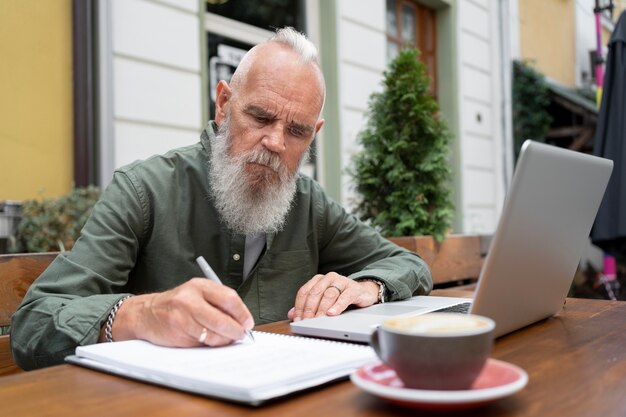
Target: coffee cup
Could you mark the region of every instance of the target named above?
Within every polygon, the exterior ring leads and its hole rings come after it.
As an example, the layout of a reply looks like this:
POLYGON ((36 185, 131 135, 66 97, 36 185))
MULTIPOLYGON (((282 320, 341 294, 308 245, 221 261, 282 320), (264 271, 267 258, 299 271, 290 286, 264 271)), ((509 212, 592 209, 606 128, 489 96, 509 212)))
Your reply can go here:
POLYGON ((493 341, 494 321, 486 317, 470 314, 444 313, 431 313, 422 315, 400 316, 387 319, 372 334, 370 343, 381 360, 394 370, 407 388, 433 390, 468 390, 483 368, 491 352, 493 341))

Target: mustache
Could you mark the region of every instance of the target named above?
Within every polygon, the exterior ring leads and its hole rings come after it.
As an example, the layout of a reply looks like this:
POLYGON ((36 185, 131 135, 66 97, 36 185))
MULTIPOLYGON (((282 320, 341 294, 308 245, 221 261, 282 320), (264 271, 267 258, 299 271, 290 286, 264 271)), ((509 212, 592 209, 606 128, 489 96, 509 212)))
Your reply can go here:
POLYGON ((279 156, 273 152, 263 149, 257 149, 249 153, 245 158, 245 163, 253 163, 266 166, 270 168, 276 172, 280 172, 281 170, 285 168, 279 156))
POLYGON ((274 171, 282 182, 287 180, 292 177, 286 165, 284 164, 279 155, 264 148, 258 148, 249 151, 239 157, 239 162, 259 164, 267 167, 274 171))

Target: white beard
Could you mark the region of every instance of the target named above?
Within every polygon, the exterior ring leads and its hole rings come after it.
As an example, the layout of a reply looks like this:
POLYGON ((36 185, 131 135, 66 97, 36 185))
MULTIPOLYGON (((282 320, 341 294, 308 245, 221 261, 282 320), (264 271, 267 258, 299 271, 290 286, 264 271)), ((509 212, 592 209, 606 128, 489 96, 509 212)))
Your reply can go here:
MULTIPOLYGON (((282 230, 296 191, 297 169, 291 174, 278 155, 262 147, 253 149, 234 157, 230 155, 231 138, 229 128, 230 118, 226 118, 219 128, 211 147, 209 178, 211 191, 215 206, 228 228, 233 232, 244 235, 263 233, 274 233, 282 230), (271 168, 271 170, 259 167, 259 173, 249 174, 246 170, 246 165, 252 162, 271 168)), ((300 164, 308 158, 308 149, 301 159, 300 164)))

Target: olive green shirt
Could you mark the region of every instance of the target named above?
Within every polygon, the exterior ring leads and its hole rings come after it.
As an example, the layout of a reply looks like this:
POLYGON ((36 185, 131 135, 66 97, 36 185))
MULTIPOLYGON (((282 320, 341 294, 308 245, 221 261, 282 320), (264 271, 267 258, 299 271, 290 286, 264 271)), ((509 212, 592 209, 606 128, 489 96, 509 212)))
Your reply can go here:
POLYGON ((125 295, 166 291, 202 274, 194 259, 202 254, 225 284, 238 292, 258 324, 287 319, 287 313, 293 305, 298 289, 315 275, 333 271, 351 278, 373 277, 386 283, 388 300, 396 300, 429 292, 432 287, 430 272, 420 257, 393 244, 343 210, 341 206, 326 196, 318 183, 305 176, 298 176, 296 195, 282 232, 267 235, 267 245, 247 278, 243 280, 245 236, 231 233, 221 221, 210 196, 208 172, 210 144, 214 137, 213 126, 203 132, 200 143, 131 164, 116 171, 72 250, 61 254, 30 288, 12 320, 11 344, 13 354, 20 367, 30 369, 61 363, 66 355, 73 354, 76 346, 97 343, 102 325, 114 304, 125 295))

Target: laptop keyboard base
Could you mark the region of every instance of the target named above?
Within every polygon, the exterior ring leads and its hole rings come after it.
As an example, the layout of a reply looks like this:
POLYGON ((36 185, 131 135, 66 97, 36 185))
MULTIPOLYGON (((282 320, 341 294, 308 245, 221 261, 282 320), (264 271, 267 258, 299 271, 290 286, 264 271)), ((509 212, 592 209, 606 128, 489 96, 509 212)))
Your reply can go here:
POLYGON ((432 311, 433 312, 459 313, 463 313, 465 314, 469 313, 470 308, 472 304, 471 302, 463 302, 465 303, 461 303, 447 307, 432 311))

